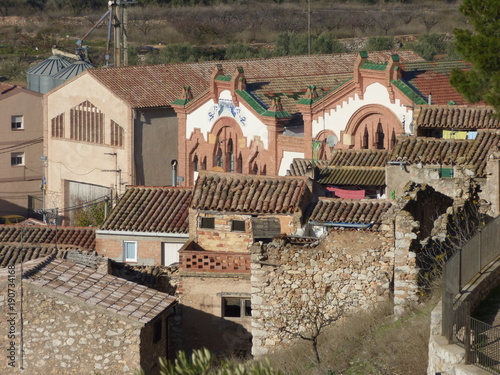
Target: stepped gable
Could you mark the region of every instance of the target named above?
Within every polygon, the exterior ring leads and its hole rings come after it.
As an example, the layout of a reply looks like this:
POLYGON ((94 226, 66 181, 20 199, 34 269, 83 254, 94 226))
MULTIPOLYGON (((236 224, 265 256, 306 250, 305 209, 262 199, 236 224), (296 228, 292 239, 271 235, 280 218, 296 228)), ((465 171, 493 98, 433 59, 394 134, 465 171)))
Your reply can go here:
MULTIPOLYGON (((107 87, 116 95, 130 104, 132 108, 142 108, 164 106, 168 106, 177 99, 185 86, 189 85, 195 100, 209 87, 210 78, 216 64, 221 64, 226 74, 232 74, 238 67, 242 67, 245 74, 248 90, 265 102, 269 101, 279 93, 286 105, 294 105, 293 101, 299 92, 305 94, 308 85, 317 84, 319 89, 329 90, 353 73, 354 63, 357 57, 358 53, 345 53, 321 55, 276 57, 265 59, 251 59, 224 61, 214 61, 160 65, 133 66, 89 69, 82 74, 89 74, 107 87), (343 74, 348 76, 343 77, 337 76, 343 74)), ((399 55, 402 62, 422 62, 426 61, 412 51, 399 50, 401 51, 379 51, 370 53, 370 60, 377 63, 386 62, 395 52, 399 55)))
POLYGON ((156 187, 130 186, 127 190, 116 206, 101 227, 101 230, 163 233, 188 233, 188 226, 189 207, 192 197, 192 188, 168 187, 156 187))
POLYGON ((86 249, 95 249, 95 228, 89 227, 77 227, 25 225, 0 225, 0 243, 14 243, 37 244, 50 244, 71 245, 86 249))
POLYGON ((198 210, 236 212, 255 214, 277 213, 290 214, 297 212, 300 208, 303 193, 306 186, 307 177, 273 177, 235 174, 231 173, 200 173, 194 189, 193 198, 191 207, 198 210))
POLYGON ((381 200, 349 200, 334 198, 320 198, 313 211, 309 219, 310 222, 329 223, 364 224, 373 224, 367 229, 372 230, 379 230, 382 219, 392 205, 391 201, 381 200))
POLYGON ((365 168, 348 166, 350 167, 327 166, 320 169, 319 173, 316 175, 315 179, 318 183, 326 185, 338 185, 351 186, 355 185, 360 186, 380 186, 385 185, 385 167, 373 167, 365 168))
POLYGON ((318 160, 298 158, 294 158, 290 167, 287 171, 287 176, 305 176, 308 171, 315 166, 326 166, 331 162, 328 160, 318 160))
MULTIPOLYGON (((169 295, 144 286, 96 271, 92 268, 62 259, 56 259, 53 255, 23 263, 23 279, 26 284, 36 286, 75 300, 94 306, 105 309, 110 312, 132 319, 144 324, 149 322, 161 313, 173 303, 175 303, 175 299, 169 295)), ((0 269, 0 282, 6 282, 9 274, 8 269, 0 269)), ((20 274, 20 264, 16 268, 16 274, 20 274)))
POLYGON ((422 106, 418 108, 419 112, 416 121, 417 128, 426 128, 449 129, 457 130, 500 129, 500 118, 496 117, 493 107, 486 107, 482 106, 478 107, 439 106, 438 106, 422 106))
POLYGON ((471 167, 476 171, 476 177, 485 177, 485 171, 487 156, 492 150, 497 150, 500 142, 500 134, 496 132, 479 132, 475 140, 463 140, 441 139, 414 137, 400 138, 390 155, 390 161, 404 161, 410 164, 421 163, 425 165, 459 165, 471 167))
POLYGON ((432 95, 432 104, 445 105, 451 101, 458 105, 465 105, 469 103, 466 100, 450 83, 450 77, 452 69, 465 69, 467 70, 471 68, 471 64, 463 61, 438 61, 434 62, 402 62, 402 80, 423 98, 427 101, 429 96, 432 95))

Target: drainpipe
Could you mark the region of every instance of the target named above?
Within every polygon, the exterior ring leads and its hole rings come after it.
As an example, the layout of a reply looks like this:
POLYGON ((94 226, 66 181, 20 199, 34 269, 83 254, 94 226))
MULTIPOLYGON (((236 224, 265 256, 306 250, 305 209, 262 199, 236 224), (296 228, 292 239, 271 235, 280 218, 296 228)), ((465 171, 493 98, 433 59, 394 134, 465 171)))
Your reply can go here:
POLYGON ((172 169, 172 173, 171 174, 172 180, 171 184, 172 186, 176 186, 177 180, 177 160, 173 159, 171 162, 172 169))

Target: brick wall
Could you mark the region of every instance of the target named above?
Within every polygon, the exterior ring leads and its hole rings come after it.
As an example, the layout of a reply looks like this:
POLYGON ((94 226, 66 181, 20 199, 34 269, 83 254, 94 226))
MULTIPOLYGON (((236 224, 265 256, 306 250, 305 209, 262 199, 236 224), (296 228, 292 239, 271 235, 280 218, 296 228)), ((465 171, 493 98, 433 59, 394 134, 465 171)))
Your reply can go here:
POLYGON ((189 272, 206 272, 229 273, 249 273, 251 268, 250 253, 240 253, 197 251, 184 250, 180 252, 179 270, 189 272))
POLYGON ((137 246, 138 258, 135 264, 152 266, 162 264, 162 242, 176 242, 183 243, 188 239, 181 237, 177 238, 167 237, 126 236, 112 235, 99 235, 96 239, 96 250, 99 255, 105 256, 120 262, 124 261, 123 254, 123 241, 137 241, 137 246))

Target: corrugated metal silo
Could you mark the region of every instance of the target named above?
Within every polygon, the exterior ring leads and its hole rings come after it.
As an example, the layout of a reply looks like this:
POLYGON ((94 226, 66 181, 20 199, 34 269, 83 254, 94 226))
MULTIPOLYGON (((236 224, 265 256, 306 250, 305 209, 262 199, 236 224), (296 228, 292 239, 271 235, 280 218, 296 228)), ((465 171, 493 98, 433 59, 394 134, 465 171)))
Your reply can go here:
POLYGON ((54 75, 52 77, 54 81, 54 87, 56 87, 68 80, 76 76, 87 69, 95 67, 93 65, 83 60, 81 60, 73 63, 54 75))
POLYGON ((53 76, 71 64, 69 61, 59 56, 54 55, 28 70, 27 75, 28 89, 34 91, 41 93, 45 93, 51 90, 55 87, 54 84, 53 76))

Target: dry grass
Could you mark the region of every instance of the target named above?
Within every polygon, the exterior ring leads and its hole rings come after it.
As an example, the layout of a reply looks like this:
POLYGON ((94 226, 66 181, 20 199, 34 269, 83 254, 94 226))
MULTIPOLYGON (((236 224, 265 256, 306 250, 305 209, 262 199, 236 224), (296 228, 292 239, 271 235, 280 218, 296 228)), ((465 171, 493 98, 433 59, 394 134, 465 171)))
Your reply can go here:
POLYGON ((304 342, 298 342, 269 356, 269 360, 274 368, 282 370, 285 374, 310 375, 322 374, 349 375, 421 375, 426 373, 430 320, 430 313, 435 303, 429 303, 411 311, 405 316, 395 321, 392 315, 392 306, 385 304, 373 309, 350 316, 341 323, 331 328, 322 335, 319 347, 322 360, 320 365, 316 364, 310 346, 304 342))

